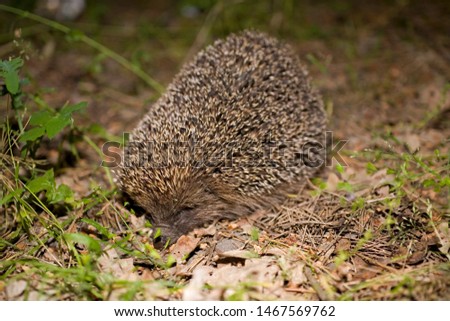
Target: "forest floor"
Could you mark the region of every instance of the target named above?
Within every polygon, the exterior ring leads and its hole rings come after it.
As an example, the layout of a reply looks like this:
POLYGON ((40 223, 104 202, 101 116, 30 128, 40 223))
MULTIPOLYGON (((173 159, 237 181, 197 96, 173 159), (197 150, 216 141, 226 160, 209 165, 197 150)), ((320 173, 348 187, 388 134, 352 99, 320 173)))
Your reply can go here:
POLYGON ((0 146, 0 300, 113 300, 117 299, 156 300, 450 300, 450 231, 449 227, 450 159, 450 4, 445 1, 380 1, 363 4, 359 1, 310 1, 300 5, 294 1, 191 1, 137 1, 91 2, 78 20, 65 23, 71 30, 67 35, 47 25, 0 10, 0 58, 21 57, 24 63, 19 76, 28 80, 22 83, 21 108, 16 109, 9 94, 0 98, 1 129, 0 146), (222 221, 184 236, 168 249, 160 251, 153 248, 150 221, 117 191, 108 168, 101 166, 103 144, 108 141, 121 141, 122 134, 131 131, 160 94, 151 80, 143 80, 109 57, 107 47, 165 87, 183 63, 214 40, 246 28, 263 30, 290 44, 309 69, 314 83, 323 94, 335 145, 344 141, 339 160, 327 166, 296 195, 287 195, 285 203, 237 221, 222 221), (20 138, 31 128, 48 126, 37 122, 43 111, 54 117, 62 116, 61 106, 87 102, 85 109, 73 112, 74 121, 53 136, 48 131, 32 141, 20 138), (105 45, 99 50, 84 42, 83 34, 105 45))

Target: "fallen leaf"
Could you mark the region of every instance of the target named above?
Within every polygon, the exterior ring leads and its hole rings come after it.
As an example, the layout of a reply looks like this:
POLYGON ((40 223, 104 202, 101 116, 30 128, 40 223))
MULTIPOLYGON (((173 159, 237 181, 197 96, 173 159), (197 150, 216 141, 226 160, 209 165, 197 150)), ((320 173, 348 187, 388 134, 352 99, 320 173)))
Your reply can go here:
POLYGON ((336 269, 338 276, 347 280, 347 281, 351 281, 353 279, 353 275, 354 269, 353 265, 348 262, 344 262, 340 264, 339 264, 336 269))
POLYGON ((418 135, 417 134, 409 133, 403 137, 403 141, 406 143, 409 148, 410 153, 411 152, 414 152, 420 148, 420 140, 418 135))
POLYGON ((243 247, 244 243, 241 242, 233 239, 232 239, 225 238, 218 241, 215 248, 218 253, 219 254, 230 251, 236 250, 242 247, 243 247))
POLYGON ((349 239, 343 238, 337 242, 335 252, 342 251, 346 251, 350 250, 351 246, 351 243, 349 239))
POLYGON ((130 218, 130 224, 133 230, 139 230, 145 227, 145 216, 143 215, 139 217, 138 217, 135 215, 131 214, 129 218, 130 218))
MULTIPOLYGON (((195 269, 190 283, 185 289, 183 295, 183 299, 200 300, 217 300, 222 299, 222 295, 226 298, 234 294, 241 289, 244 284, 254 287, 256 292, 261 292, 266 288, 268 293, 283 286, 284 281, 280 275, 280 268, 274 259, 269 257, 261 257, 263 258, 245 260, 245 266, 235 266, 228 264, 216 269, 209 267, 199 267, 195 269), (207 292, 205 288, 211 288, 207 292)), ((245 299, 250 295, 251 289, 250 288, 243 294, 245 299)), ((273 296, 269 298, 275 299, 273 296)))
POLYGON ((186 235, 184 235, 180 237, 177 241, 170 249, 171 254, 176 258, 178 264, 185 260, 186 257, 195 250, 200 240, 200 239, 195 237, 190 234, 186 235))
POLYGON ((286 280, 289 282, 288 287, 291 288, 295 288, 307 281, 307 279, 304 273, 304 269, 305 263, 297 260, 289 260, 286 256, 282 256, 278 258, 278 263, 282 270, 286 280))
MULTIPOLYGON (((183 293, 183 297, 182 295, 184 301, 196 301, 203 300, 207 299, 208 294, 204 289, 208 279, 215 270, 212 266, 200 266, 194 270, 192 276, 191 280, 188 285, 184 288, 183 293)), ((210 298, 209 299, 220 299, 218 298, 210 298)))
POLYGON ((379 275, 382 270, 380 267, 374 266, 369 266, 367 267, 363 267, 356 272, 353 276, 354 281, 355 280, 359 280, 363 281, 371 279, 379 275))
POLYGON ((219 257, 226 258, 231 258, 246 259, 250 259, 259 257, 258 254, 255 253, 250 251, 244 250, 232 250, 226 252, 218 253, 219 255, 219 257))
POLYGON ((286 255, 285 251, 284 251, 281 249, 276 247, 272 247, 263 253, 267 255, 280 256, 280 257, 286 255))
POLYGON ((442 222, 442 223, 438 225, 439 237, 441 241, 441 245, 439 249, 443 254, 447 254, 449 253, 450 245, 450 230, 448 222, 442 222))
POLYGON ((109 273, 118 278, 133 281, 138 279, 138 275, 135 270, 134 263, 134 259, 132 258, 120 259, 115 249, 111 248, 103 253, 98 260, 98 265, 100 270, 104 272, 109 273))
POLYGON ((327 180, 326 186, 328 191, 334 192, 337 190, 337 186, 340 181, 341 181, 340 179, 335 173, 331 172, 328 177, 327 180))
POLYGON ((384 185, 380 187, 376 190, 377 195, 381 197, 385 197, 389 195, 389 191, 390 189, 388 185, 384 185))
POLYGON ((21 295, 23 294, 27 286, 27 282, 23 280, 16 280, 18 281, 14 281, 7 284, 6 288, 6 292, 8 299, 16 299, 21 295))

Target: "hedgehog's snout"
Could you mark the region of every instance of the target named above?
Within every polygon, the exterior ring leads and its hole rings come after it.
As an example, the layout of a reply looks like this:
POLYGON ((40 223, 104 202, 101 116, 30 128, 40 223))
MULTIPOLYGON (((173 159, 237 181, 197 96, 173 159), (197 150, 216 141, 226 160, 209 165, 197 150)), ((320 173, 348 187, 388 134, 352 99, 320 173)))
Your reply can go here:
POLYGON ((168 237, 163 235, 159 235, 158 237, 154 238, 153 243, 154 248, 161 250, 170 245, 171 241, 172 240, 168 237))
POLYGON ((158 236, 153 238, 153 245, 156 249, 161 250, 167 247, 176 242, 178 238, 182 235, 182 233, 177 231, 174 227, 168 227, 158 226, 154 228, 154 233, 159 230, 158 236))
POLYGON ((179 237, 187 233, 195 228, 200 227, 211 222, 212 216, 209 212, 205 212, 203 208, 191 208, 187 209, 185 208, 168 217, 166 216, 164 222, 158 217, 153 217, 154 221, 154 230, 153 228, 154 235, 158 235, 153 240, 153 244, 156 249, 164 249, 177 241, 179 237))

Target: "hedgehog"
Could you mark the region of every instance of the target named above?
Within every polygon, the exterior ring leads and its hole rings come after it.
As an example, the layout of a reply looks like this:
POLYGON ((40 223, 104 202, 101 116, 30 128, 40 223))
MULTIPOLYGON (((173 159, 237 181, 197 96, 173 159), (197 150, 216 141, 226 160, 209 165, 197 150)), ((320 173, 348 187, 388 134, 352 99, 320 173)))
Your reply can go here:
POLYGON ((326 117, 321 96, 311 83, 307 71, 289 46, 262 32, 246 30, 216 41, 197 54, 192 61, 184 65, 163 94, 131 133, 123 154, 123 159, 116 173, 120 188, 146 213, 155 229, 161 229, 154 241, 155 248, 162 248, 174 242, 181 236, 196 228, 224 219, 231 220, 279 205, 289 194, 298 192, 300 187, 324 164, 326 117))

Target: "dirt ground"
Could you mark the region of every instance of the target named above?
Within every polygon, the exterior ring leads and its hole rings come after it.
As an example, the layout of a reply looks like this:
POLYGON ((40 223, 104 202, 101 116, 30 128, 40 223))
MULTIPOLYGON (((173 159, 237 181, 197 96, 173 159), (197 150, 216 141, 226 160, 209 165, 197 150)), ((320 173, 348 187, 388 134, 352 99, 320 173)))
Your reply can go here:
MULTIPOLYGON (((182 64, 213 40, 245 28, 263 30, 289 43, 309 68, 313 81, 323 94, 334 142, 347 141, 339 154, 343 159, 325 168, 296 195, 288 195, 282 207, 266 209, 240 221, 222 221, 184 236, 168 250, 159 252, 152 248, 150 229, 144 215, 117 191, 100 165, 101 157, 86 139, 76 140, 73 145, 48 143, 38 151, 38 157, 55 170, 56 182, 68 185, 78 198, 104 198, 93 205, 55 212, 59 220, 74 219, 65 232, 87 234, 102 241, 102 252, 91 269, 97 273, 110 275, 113 280, 107 289, 96 284, 97 294, 75 290, 70 286, 56 286, 37 277, 38 269, 27 261, 32 259, 69 269, 77 265, 68 247, 51 240, 30 258, 27 249, 37 245, 29 235, 14 235, 16 219, 0 232, 2 239, 10 245, 1 247, 0 260, 15 262, 0 269, 0 299, 125 299, 211 300, 450 300, 449 166, 450 114, 450 6, 447 1, 346 1, 231 1, 226 3, 210 1, 100 1, 89 5, 79 19, 65 24, 85 33, 140 67, 163 86, 167 85, 182 64), (97 222, 115 234, 113 238, 105 239, 98 227, 83 218, 97 222)), ((75 116, 75 124, 86 129, 83 133, 97 147, 132 130, 159 94, 135 75, 94 49, 44 25, 0 11, 0 58, 21 55, 25 60, 23 74, 31 80, 25 91, 36 93, 51 106, 60 107, 66 102, 87 101, 87 110, 75 116)), ((7 112, 6 98, 1 97, 0 112, 7 112)), ((64 279, 62 272, 53 272, 56 278, 64 279)), ((36 221, 36 231, 43 232, 36 221)))

